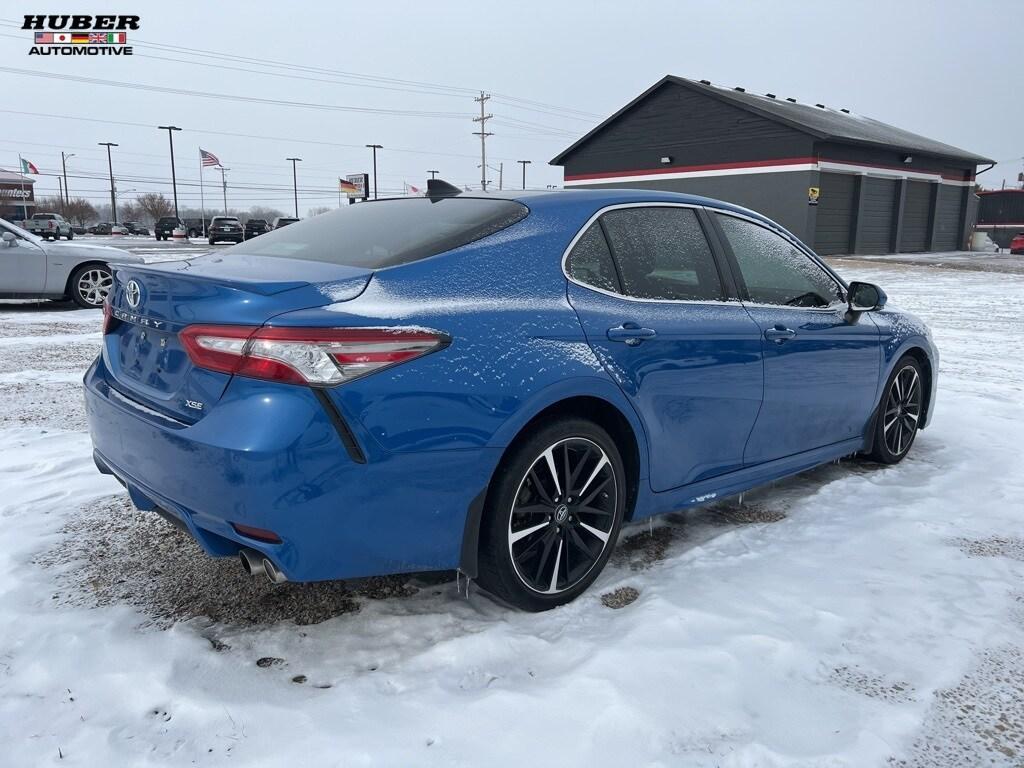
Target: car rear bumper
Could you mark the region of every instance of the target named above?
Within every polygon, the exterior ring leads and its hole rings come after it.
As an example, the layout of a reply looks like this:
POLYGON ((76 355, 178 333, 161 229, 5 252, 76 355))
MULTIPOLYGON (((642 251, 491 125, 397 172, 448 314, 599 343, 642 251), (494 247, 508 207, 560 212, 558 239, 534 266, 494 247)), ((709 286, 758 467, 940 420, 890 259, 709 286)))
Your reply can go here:
POLYGON ((370 452, 365 463, 354 461, 322 403, 309 388, 234 378, 221 399, 197 424, 189 425, 163 417, 113 389, 101 358, 85 376, 85 400, 97 467, 121 480, 140 509, 161 510, 180 522, 211 556, 231 556, 243 547, 255 549, 271 559, 294 582, 457 568, 468 507, 486 484, 501 452, 496 450, 444 450, 413 453, 381 453, 372 440, 356 431, 356 437, 370 452), (274 531, 282 541, 272 544, 239 534, 231 523, 274 531))

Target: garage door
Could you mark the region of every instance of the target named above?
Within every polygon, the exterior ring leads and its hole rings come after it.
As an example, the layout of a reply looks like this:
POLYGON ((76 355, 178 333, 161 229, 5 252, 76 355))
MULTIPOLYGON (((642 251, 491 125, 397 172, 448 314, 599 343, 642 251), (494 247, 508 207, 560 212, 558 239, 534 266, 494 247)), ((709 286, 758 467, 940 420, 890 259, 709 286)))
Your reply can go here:
POLYGON ((820 178, 820 195, 816 213, 816 220, 814 250, 820 254, 850 253, 852 226, 854 219, 855 176, 843 174, 821 173, 820 178))
POLYGON ((940 251, 958 250, 959 245, 961 214, 961 210, 964 188, 947 184, 939 184, 936 208, 935 237, 933 243, 933 250, 940 251))
POLYGON ((875 254, 886 253, 891 250, 892 236, 894 228, 896 200, 898 185, 897 180, 864 177, 861 234, 859 253, 875 254))
POLYGON ((906 186, 904 208, 903 223, 900 241, 900 252, 920 252, 926 250, 930 219, 931 191, 931 184, 927 182, 908 181, 906 186))

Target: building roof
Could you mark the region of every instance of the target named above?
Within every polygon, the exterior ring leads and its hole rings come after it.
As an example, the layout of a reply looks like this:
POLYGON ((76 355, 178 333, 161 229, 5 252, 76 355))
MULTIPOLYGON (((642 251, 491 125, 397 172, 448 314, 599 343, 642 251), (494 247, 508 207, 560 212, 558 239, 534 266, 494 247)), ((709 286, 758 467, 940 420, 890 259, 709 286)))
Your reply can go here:
POLYGON ((608 118, 550 161, 554 165, 561 165, 567 156, 664 85, 671 83, 702 93, 773 121, 779 122, 824 140, 897 149, 966 161, 976 164, 993 163, 991 159, 896 127, 843 109, 830 108, 824 105, 809 105, 774 96, 762 95, 715 85, 707 81, 697 81, 672 75, 668 75, 617 112, 608 118))
POLYGON ((19 184, 23 183, 28 184, 34 184, 35 180, 15 172, 0 168, 0 183, 7 184, 19 184))

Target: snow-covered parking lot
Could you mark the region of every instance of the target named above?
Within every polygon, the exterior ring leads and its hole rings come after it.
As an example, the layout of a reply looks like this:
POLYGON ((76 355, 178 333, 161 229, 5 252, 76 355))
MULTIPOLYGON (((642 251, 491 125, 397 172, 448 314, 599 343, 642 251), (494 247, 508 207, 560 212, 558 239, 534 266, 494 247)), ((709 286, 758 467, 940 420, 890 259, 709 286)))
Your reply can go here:
POLYGON ((0 304, 0 765, 493 766, 1024 766, 1024 354, 1024 275, 844 259, 843 275, 880 283, 893 301, 930 321, 942 356, 937 412, 905 462, 890 469, 851 459, 736 499, 628 529, 616 557, 589 593, 575 603, 540 616, 511 612, 450 574, 340 584, 271 586, 245 578, 237 562, 210 560, 162 519, 134 512, 119 484, 95 471, 79 392, 81 375, 99 346, 99 313, 46 304, 0 304))

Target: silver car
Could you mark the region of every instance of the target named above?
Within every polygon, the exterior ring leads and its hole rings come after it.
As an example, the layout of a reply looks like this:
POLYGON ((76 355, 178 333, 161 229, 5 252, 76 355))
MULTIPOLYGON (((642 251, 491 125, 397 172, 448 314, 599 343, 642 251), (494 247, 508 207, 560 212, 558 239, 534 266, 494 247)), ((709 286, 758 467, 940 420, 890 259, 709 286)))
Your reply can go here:
POLYGON ((70 298, 81 307, 88 308, 101 307, 112 284, 110 263, 141 264, 143 259, 124 250, 107 246, 49 242, 0 218, 0 299, 23 298, 70 298))

